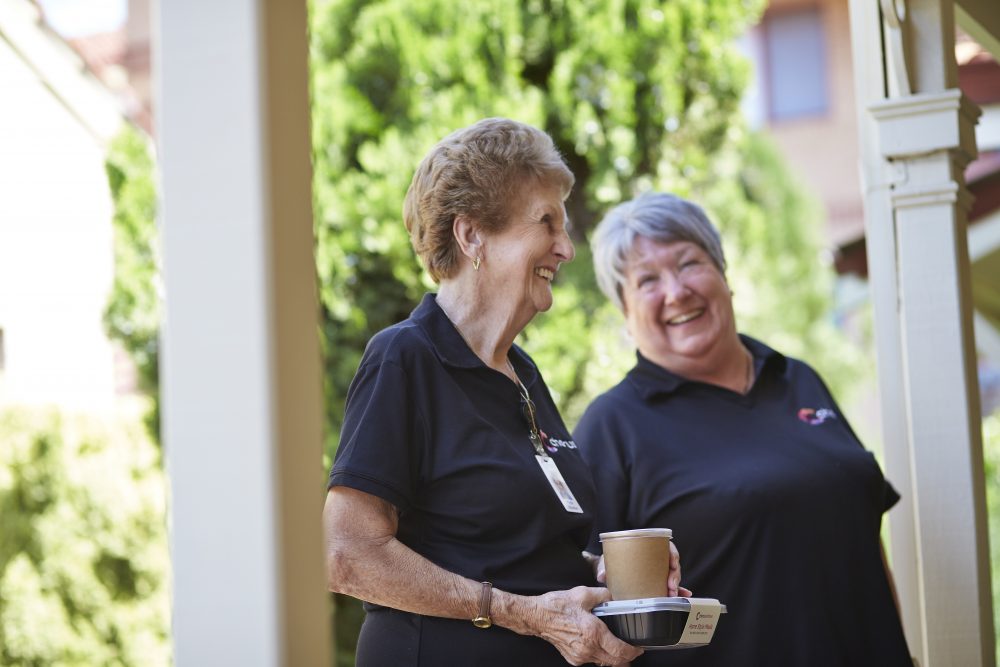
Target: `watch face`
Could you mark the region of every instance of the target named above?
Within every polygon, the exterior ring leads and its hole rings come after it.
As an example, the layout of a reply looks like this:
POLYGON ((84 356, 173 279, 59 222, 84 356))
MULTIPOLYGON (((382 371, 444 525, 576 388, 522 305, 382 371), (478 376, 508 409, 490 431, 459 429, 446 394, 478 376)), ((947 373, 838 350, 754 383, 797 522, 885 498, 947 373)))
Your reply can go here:
POLYGON ((474 625, 479 628, 489 628, 492 624, 490 617, 480 616, 472 620, 474 625))

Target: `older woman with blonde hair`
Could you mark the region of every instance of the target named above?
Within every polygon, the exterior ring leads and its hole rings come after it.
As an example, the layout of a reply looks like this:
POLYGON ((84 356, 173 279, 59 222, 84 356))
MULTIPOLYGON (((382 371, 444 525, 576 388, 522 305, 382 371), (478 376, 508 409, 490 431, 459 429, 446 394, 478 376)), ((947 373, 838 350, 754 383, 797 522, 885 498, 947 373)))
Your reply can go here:
POLYGON ((592 239, 595 270, 602 290, 621 310, 638 351, 636 365, 619 384, 592 401, 573 434, 592 468, 600 498, 594 532, 656 526, 671 528, 685 555, 685 583, 692 589, 725 602, 729 611, 709 646, 681 654, 641 656, 634 665, 762 666, 899 666, 911 664, 879 538, 881 515, 899 499, 870 452, 864 449, 820 377, 808 364, 786 357, 753 338, 738 333, 720 236, 699 206, 669 194, 651 193, 617 206, 599 224, 592 239))
MULTIPOLYGON (((584 557, 596 501, 590 475, 533 361, 513 341, 534 316, 552 306, 552 284, 561 264, 574 258, 564 203, 575 180, 547 134, 529 126, 505 119, 486 119, 444 138, 425 158, 414 176, 404 204, 404 219, 416 252, 440 288, 425 298, 408 319, 376 334, 370 341, 349 392, 340 444, 330 476, 325 518, 330 589, 364 599, 367 613, 358 642, 357 665, 513 665, 618 664, 636 658, 642 651, 616 639, 590 610, 610 596, 595 580, 596 559, 584 557)), ((679 564, 674 553, 668 587, 677 594, 679 564)))

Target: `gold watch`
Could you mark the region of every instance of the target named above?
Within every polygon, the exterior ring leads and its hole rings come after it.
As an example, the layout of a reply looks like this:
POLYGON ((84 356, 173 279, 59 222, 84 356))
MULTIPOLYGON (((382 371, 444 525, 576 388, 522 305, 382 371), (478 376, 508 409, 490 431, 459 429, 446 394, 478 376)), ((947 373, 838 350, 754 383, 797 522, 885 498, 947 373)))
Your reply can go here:
POLYGON ((482 582, 482 587, 478 615, 471 620, 474 626, 485 629, 491 627, 492 621, 490 614, 490 607, 492 592, 492 584, 489 582, 482 582))

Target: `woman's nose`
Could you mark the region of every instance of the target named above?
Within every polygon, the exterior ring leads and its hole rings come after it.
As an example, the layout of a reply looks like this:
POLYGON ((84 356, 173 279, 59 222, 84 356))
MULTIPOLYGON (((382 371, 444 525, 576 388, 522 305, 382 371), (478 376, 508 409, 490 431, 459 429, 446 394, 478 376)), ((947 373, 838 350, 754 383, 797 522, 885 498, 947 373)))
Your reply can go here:
POLYGON ((685 298, 689 295, 690 291, 687 285, 676 275, 671 272, 666 272, 664 279, 664 299, 665 303, 671 303, 679 301, 685 298))
POLYGON ((564 228, 559 234, 556 240, 554 248, 554 252, 561 262, 570 262, 575 256, 575 248, 573 243, 569 236, 568 231, 564 228))

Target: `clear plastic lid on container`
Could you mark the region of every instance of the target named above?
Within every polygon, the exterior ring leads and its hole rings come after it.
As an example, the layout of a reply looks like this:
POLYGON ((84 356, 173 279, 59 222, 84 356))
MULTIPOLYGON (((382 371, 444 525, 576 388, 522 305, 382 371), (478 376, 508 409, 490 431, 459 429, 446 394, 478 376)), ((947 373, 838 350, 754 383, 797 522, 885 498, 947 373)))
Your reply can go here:
POLYGON ((609 539, 628 538, 655 537, 666 537, 672 540, 672 530, 667 528, 647 528, 643 529, 639 529, 607 532, 603 532, 599 534, 600 541, 604 541, 609 539))
MULTIPOLYGON (((691 611, 691 603, 688 598, 680 597, 656 597, 630 600, 610 601, 605 602, 593 608, 593 613, 598 616, 608 616, 646 612, 673 611, 687 612, 691 611)), ((726 605, 720 603, 720 613, 727 613, 726 605)))

